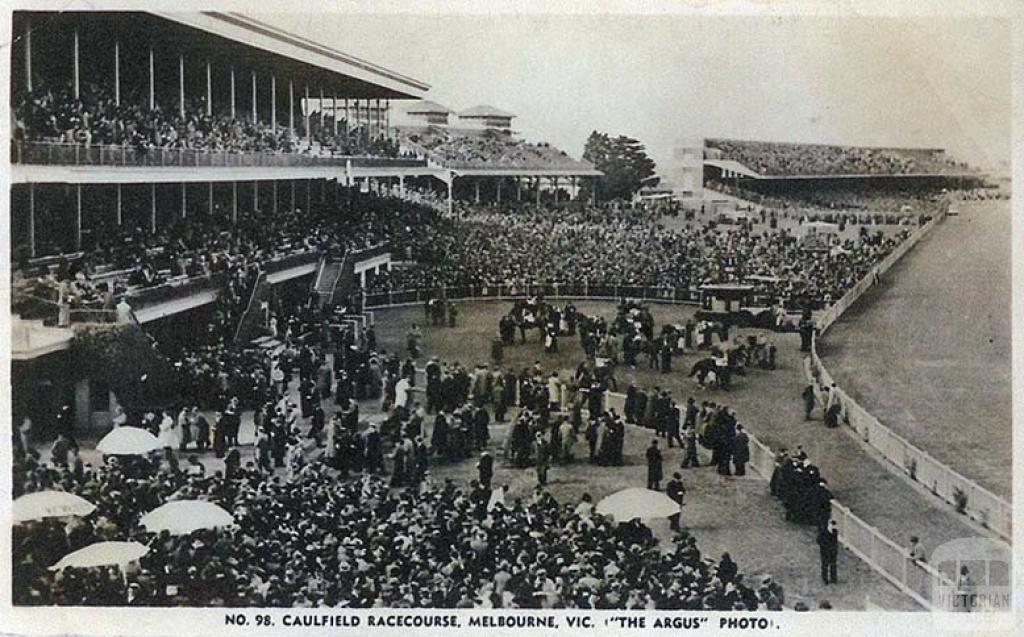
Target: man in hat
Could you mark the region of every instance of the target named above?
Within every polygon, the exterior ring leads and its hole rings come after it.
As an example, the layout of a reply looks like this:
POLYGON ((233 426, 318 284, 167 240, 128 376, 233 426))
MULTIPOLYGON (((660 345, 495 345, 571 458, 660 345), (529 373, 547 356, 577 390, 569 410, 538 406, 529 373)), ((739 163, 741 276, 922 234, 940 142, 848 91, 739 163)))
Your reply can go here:
POLYGON ((477 464, 478 476, 479 484, 486 489, 491 489, 491 481, 493 477, 493 458, 487 450, 483 451, 477 464))
POLYGON ((824 584, 837 584, 837 563, 839 542, 837 524, 833 518, 826 526, 820 529, 817 538, 817 542, 819 546, 821 565, 821 576, 824 584))
MULTIPOLYGON (((666 486, 666 495, 682 508, 685 494, 685 489, 679 472, 674 472, 671 479, 666 486)), ((669 516, 670 526, 672 530, 677 531, 680 529, 680 519, 681 511, 669 516)))
POLYGON ((659 448, 657 439, 655 437, 652 441, 646 452, 647 468, 647 488, 656 491, 660 489, 660 482, 663 476, 662 467, 663 458, 659 448))

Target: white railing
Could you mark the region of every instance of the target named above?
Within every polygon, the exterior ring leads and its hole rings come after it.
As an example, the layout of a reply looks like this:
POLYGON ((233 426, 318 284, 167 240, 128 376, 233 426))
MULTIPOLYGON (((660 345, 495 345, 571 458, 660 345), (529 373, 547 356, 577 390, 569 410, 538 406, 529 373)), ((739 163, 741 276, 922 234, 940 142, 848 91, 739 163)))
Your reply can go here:
MULTIPOLYGON (((848 549, 900 590, 928 609, 939 610, 933 603, 932 589, 937 583, 947 587, 955 584, 929 564, 911 559, 906 551, 876 528, 867 523, 834 498, 832 504, 832 518, 836 520, 840 540, 848 549)), ((753 470, 765 480, 770 480, 775 466, 775 453, 747 429, 750 449, 750 464, 753 470)), ((624 412, 625 395, 617 392, 607 392, 605 398, 605 409, 614 409, 620 414, 624 412)))
MULTIPOLYGON (((938 460, 886 426, 850 397, 846 391, 837 386, 836 391, 847 423, 861 439, 913 480, 961 512, 1009 542, 1012 532, 1012 507, 1008 501, 997 496, 938 460)), ((915 231, 912 235, 872 269, 867 276, 852 288, 835 304, 817 317, 818 335, 823 334, 863 294, 904 255, 932 230, 943 218, 937 217, 915 231)), ((808 373, 820 383, 830 387, 834 381, 817 354, 816 343, 812 342, 808 373)))

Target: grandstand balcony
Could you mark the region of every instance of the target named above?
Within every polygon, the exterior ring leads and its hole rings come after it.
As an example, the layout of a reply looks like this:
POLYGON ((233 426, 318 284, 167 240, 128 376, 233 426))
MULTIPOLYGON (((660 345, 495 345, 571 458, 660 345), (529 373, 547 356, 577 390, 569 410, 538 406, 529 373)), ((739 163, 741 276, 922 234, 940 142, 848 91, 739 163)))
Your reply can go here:
POLYGON ((254 152, 161 147, 150 149, 137 148, 126 145, 88 145, 58 142, 30 141, 12 141, 11 158, 15 164, 111 167, 248 168, 258 167, 283 168, 305 167, 408 168, 425 167, 427 163, 422 159, 348 155, 318 155, 270 151, 254 152))

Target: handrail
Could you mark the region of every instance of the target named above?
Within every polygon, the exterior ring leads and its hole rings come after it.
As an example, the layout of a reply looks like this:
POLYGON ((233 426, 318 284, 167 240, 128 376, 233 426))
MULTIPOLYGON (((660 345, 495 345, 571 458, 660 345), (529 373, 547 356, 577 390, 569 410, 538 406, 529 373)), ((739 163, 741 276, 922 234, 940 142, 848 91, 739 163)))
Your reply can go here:
POLYGON ((418 159, 367 155, 310 155, 299 152, 267 151, 237 151, 167 147, 139 148, 126 144, 116 145, 94 144, 88 145, 65 142, 12 140, 11 159, 14 164, 43 165, 176 167, 312 167, 319 166, 342 167, 426 167, 426 162, 418 159))

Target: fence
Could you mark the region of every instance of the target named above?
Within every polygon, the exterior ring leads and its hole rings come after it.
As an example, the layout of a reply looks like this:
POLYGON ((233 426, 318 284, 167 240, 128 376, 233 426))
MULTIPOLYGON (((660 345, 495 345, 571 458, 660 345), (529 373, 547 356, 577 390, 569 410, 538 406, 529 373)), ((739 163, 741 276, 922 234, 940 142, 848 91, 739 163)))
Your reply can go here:
POLYGON ((345 167, 349 164, 353 167, 424 167, 426 162, 416 159, 341 155, 319 156, 285 152, 243 152, 180 148, 156 148, 148 149, 125 145, 86 145, 62 142, 37 142, 13 141, 10 158, 14 164, 94 166, 171 167, 345 167))
POLYGON ((659 303, 698 303, 700 299, 699 290, 664 287, 619 285, 602 283, 591 284, 585 281, 583 284, 530 284, 522 286, 499 285, 495 286, 453 286, 393 291, 363 294, 363 309, 370 309, 423 303, 432 298, 445 298, 451 300, 473 301, 517 299, 541 294, 548 298, 560 298, 565 299, 578 298, 619 301, 622 297, 659 303))
MULTIPOLYGON (((837 386, 836 392, 845 415, 845 421, 861 439, 909 477, 962 513, 1009 542, 1012 532, 1012 508, 1009 502, 1001 498, 939 461, 886 426, 855 401, 841 388, 837 386)), ((936 218, 917 230, 890 254, 876 265, 868 275, 852 288, 832 307, 817 318, 819 334, 823 333, 884 274, 937 225, 942 218, 936 218)), ((834 382, 817 353, 816 343, 812 343, 809 374, 828 387, 834 382)))
MULTIPOLYGON (((910 559, 906 551, 875 528, 866 523, 846 507, 833 498, 832 503, 832 517, 836 520, 841 542, 852 552, 898 588, 926 608, 934 609, 932 591, 934 584, 940 582, 945 586, 953 586, 952 582, 929 564, 910 559)), ((769 480, 775 468, 775 455, 773 451, 748 431, 750 451, 750 466, 765 480, 769 480)), ((617 392, 608 392, 605 399, 605 409, 613 409, 622 414, 625 402, 625 395, 617 392)))

